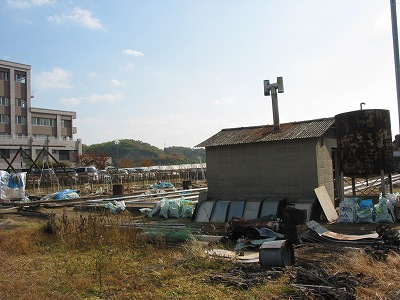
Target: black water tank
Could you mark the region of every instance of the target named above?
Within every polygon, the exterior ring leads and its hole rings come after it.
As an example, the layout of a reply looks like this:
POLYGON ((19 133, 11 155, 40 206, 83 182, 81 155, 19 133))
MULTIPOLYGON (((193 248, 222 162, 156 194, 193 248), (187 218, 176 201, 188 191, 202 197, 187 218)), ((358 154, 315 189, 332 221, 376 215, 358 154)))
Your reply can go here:
POLYGON ((393 173, 394 169, 393 152, 390 116, 389 110, 359 110, 340 114, 335 116, 337 143, 340 171, 343 172, 344 176, 365 178, 380 175, 382 169, 385 174, 393 173))

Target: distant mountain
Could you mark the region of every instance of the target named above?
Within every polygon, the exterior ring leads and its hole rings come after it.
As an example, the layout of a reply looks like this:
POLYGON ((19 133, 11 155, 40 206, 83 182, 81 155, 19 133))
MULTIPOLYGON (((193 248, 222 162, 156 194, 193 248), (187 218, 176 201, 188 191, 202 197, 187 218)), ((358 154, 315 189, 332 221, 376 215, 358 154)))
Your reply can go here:
POLYGON ((115 141, 111 141, 98 144, 89 145, 83 145, 83 154, 88 155, 103 155, 111 157, 114 163, 118 155, 119 167, 133 167, 155 165, 167 165, 205 162, 205 149, 194 149, 186 147, 168 147, 163 150, 144 142, 130 139, 120 139, 117 147, 115 141))

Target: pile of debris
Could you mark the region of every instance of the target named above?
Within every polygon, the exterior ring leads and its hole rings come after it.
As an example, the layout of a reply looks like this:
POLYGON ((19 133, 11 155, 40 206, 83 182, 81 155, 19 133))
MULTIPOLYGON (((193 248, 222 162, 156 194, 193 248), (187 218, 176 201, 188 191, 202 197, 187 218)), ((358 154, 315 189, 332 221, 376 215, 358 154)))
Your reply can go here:
POLYGON ((207 283, 211 283, 222 284, 229 286, 234 286, 241 289, 248 289, 258 284, 262 284, 268 280, 272 280, 276 279, 280 277, 284 274, 284 270, 279 268, 277 269, 263 269, 256 266, 250 265, 243 265, 235 267, 229 269, 223 274, 214 274, 209 276, 207 283))
POLYGON ((290 299, 356 299, 356 287, 367 287, 374 283, 375 279, 364 275, 363 273, 353 274, 349 272, 337 272, 332 274, 326 271, 320 264, 318 260, 335 261, 338 254, 346 255, 350 251, 357 251, 370 254, 373 258, 384 260, 391 251, 400 251, 400 234, 398 230, 391 228, 390 224, 382 223, 377 224, 375 233, 356 235, 337 233, 329 230, 315 221, 306 222, 307 229, 304 233, 298 236, 292 232, 293 228, 267 218, 261 218, 250 220, 239 218, 234 218, 228 223, 226 239, 234 250, 214 249, 205 251, 211 256, 235 261, 239 267, 229 269, 225 274, 211 275, 209 281, 245 289, 250 287, 278 277, 286 273, 290 276, 289 284, 297 290, 289 295, 284 295, 290 299))
POLYGON ((342 299, 349 300, 356 299, 355 293, 357 285, 365 287, 369 286, 374 282, 374 278, 368 278, 363 274, 361 273, 353 275, 348 272, 339 272, 332 274, 327 273, 321 266, 316 263, 306 263, 295 267, 291 271, 292 286, 297 288, 303 292, 303 295, 308 297, 304 299, 342 299))

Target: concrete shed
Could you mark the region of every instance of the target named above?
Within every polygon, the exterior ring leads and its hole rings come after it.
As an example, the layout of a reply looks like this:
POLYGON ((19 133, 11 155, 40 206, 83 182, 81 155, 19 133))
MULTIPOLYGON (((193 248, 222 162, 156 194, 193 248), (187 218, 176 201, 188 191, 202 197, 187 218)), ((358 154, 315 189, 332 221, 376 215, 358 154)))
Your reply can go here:
POLYGON ((234 128, 224 129, 195 147, 205 147, 206 153, 208 188, 207 200, 211 200, 260 199, 275 198, 284 199, 288 202, 294 202, 306 198, 316 198, 314 188, 324 185, 330 197, 334 201, 334 156, 336 145, 334 118, 319 119, 280 124, 279 129, 275 130, 273 125, 234 128))

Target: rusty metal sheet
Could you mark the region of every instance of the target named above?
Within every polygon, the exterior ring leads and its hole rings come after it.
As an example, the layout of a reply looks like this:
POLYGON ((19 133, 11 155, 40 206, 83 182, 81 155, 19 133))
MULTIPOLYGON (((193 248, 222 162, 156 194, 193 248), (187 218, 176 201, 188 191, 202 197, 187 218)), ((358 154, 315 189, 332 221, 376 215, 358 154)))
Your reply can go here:
POLYGON ((308 222, 307 223, 307 227, 317 233, 321 236, 327 237, 332 239, 346 241, 357 241, 367 239, 376 239, 380 236, 376 233, 360 235, 350 235, 337 233, 330 231, 315 221, 310 221, 308 222))
POLYGON ((196 147, 204 147, 221 146, 262 142, 269 142, 274 141, 298 139, 315 138, 320 137, 326 133, 329 129, 333 128, 334 122, 334 118, 322 118, 324 119, 319 119, 281 124, 279 130, 274 130, 272 125, 245 127, 224 129, 208 139, 197 145, 196 147))
POLYGON ((335 120, 340 171, 344 173, 344 176, 351 177, 358 177, 367 178, 376 175, 380 175, 382 169, 386 174, 394 172, 394 163, 390 116, 389 110, 359 110, 340 114, 335 116, 335 120))

